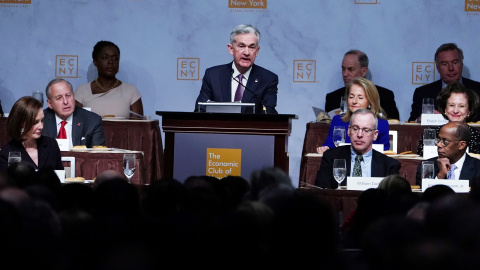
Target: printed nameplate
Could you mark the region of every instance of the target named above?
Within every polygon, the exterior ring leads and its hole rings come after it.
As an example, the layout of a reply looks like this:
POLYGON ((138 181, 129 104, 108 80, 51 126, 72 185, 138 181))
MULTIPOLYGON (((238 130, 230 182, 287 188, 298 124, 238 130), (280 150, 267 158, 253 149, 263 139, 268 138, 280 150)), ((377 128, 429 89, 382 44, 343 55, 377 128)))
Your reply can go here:
POLYGON ((425 192, 426 189, 432 186, 437 185, 444 185, 448 186, 453 189, 456 193, 468 193, 469 191, 469 180, 458 180, 438 179, 422 179, 422 192, 425 192))
POLYGON ((383 177, 347 177, 347 190, 356 190, 363 191, 372 188, 377 188, 379 184, 383 179, 383 177))
POLYGON ((57 142, 60 149, 60 151, 68 151, 70 150, 69 143, 68 139, 56 139, 57 142))
POLYGON ((436 126, 443 125, 449 122, 448 121, 448 120, 444 118, 441 114, 422 114, 421 117, 421 125, 432 126, 436 126))
POLYGON ((424 145, 423 150, 423 157, 424 159, 428 159, 439 156, 438 155, 437 148, 437 146, 430 146, 424 145))

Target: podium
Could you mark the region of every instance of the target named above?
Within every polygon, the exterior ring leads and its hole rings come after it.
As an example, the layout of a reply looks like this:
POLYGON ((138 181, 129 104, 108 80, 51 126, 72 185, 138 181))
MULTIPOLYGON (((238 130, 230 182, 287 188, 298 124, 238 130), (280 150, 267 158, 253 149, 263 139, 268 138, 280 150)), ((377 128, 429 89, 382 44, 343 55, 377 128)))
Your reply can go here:
POLYGON ((268 166, 278 167, 289 173, 288 138, 291 132, 291 120, 299 118, 295 115, 288 115, 284 114, 276 115, 248 114, 220 113, 192 112, 177 112, 157 111, 156 114, 162 116, 162 128, 165 134, 164 167, 164 177, 175 179, 182 182, 188 177, 194 175, 210 175, 207 171, 211 149, 221 149, 241 151, 241 159, 235 161, 241 163, 241 176, 248 179, 252 171, 268 166))

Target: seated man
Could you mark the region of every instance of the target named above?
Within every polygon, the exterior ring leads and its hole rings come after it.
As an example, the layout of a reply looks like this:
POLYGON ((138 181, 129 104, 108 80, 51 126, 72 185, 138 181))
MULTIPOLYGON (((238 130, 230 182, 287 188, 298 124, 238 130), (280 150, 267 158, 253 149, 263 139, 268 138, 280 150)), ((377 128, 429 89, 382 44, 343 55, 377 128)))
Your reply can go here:
MULTIPOLYGON (((216 101, 217 102, 232 102, 255 103, 255 113, 270 114, 277 114, 275 108, 277 104, 278 80, 278 76, 268 70, 254 64, 254 62, 259 52, 260 33, 257 29, 250 25, 239 25, 233 29, 230 35, 230 44, 228 44, 228 49, 233 58, 233 63, 208 68, 205 72, 201 89, 195 104, 195 111, 198 110, 198 102, 216 101)), ((242 108, 242 113, 251 113, 253 108, 242 108)))
MULTIPOLYGON (((476 177, 480 177, 480 160, 470 157, 466 152, 470 138, 470 131, 467 124, 460 122, 450 122, 441 127, 440 132, 439 131, 437 146, 438 157, 435 157, 427 160, 434 162, 434 175, 436 175, 436 179, 442 179, 471 180, 476 177)), ((422 164, 420 163, 417 168, 416 179, 416 184, 421 186, 422 178, 422 164)))
MULTIPOLYGON (((426 85, 416 88, 413 97, 413 102, 411 106, 411 112, 408 121, 416 121, 420 122, 420 118, 422 111, 423 98, 432 98, 435 100, 440 91, 452 82, 460 81, 466 88, 471 89, 480 96, 480 83, 466 78, 462 77, 463 67, 463 51, 453 43, 447 43, 440 46, 437 50, 434 57, 437 69, 441 77, 441 79, 426 85)), ((477 114, 472 121, 476 121, 480 120, 480 113, 476 112, 472 112, 477 114)), ((437 104, 435 101, 434 108, 438 112, 437 104)))
POLYGON ((70 148, 77 145, 85 145, 89 148, 96 145, 105 145, 105 136, 104 136, 102 120, 100 116, 96 114, 75 106, 73 87, 69 82, 63 79, 55 79, 50 81, 46 88, 46 93, 48 108, 44 110, 44 127, 42 131, 42 135, 54 138, 61 138, 69 140, 70 148))
MULTIPOLYGON (((339 108, 341 98, 345 96, 346 85, 351 82, 354 78, 359 77, 365 78, 368 72, 368 68, 369 60, 366 54, 358 50, 349 50, 344 56, 342 63, 342 76, 345 86, 327 94, 325 101, 325 111, 329 112, 335 109, 339 108)), ((377 89, 380 99, 380 105, 387 115, 388 119, 399 119, 399 112, 396 105, 394 94, 392 91, 381 86, 375 85, 377 89)))
MULTIPOLYGON (((337 188, 338 184, 333 176, 333 165, 334 159, 345 159, 347 168, 346 176, 375 177, 384 177, 393 174, 398 174, 401 166, 398 161, 372 149, 372 142, 377 138, 378 134, 377 126, 378 120, 372 111, 365 109, 359 109, 353 113, 348 130, 348 134, 351 139, 351 145, 335 147, 324 152, 320 168, 316 177, 315 185, 324 188, 337 188)), ((346 179, 341 184, 346 185, 346 179)))

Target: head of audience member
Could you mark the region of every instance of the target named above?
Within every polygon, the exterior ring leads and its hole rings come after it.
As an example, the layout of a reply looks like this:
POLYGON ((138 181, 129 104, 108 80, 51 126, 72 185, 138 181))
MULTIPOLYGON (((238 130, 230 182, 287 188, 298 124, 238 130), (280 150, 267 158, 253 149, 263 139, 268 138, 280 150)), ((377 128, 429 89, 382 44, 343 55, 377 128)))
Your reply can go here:
POLYGON ((43 121, 44 115, 41 102, 34 98, 33 97, 25 96, 16 101, 12 108, 7 121, 7 134, 14 140, 21 142, 35 140, 41 137, 41 133, 43 129, 43 121))
POLYGON ((13 180, 13 183, 19 187, 24 188, 29 185, 33 183, 33 177, 35 173, 35 168, 33 164, 22 161, 11 164, 7 169, 7 174, 9 178, 13 180))
POLYGON ((260 49, 259 42, 261 36, 259 30, 251 25, 242 24, 235 27, 232 31, 230 35, 230 42, 228 45, 229 54, 233 55, 234 61, 235 66, 239 72, 243 74, 247 72, 253 65, 255 60, 258 55, 260 49))
POLYGON ((113 79, 118 72, 119 68, 120 54, 120 50, 118 46, 112 42, 108 41, 98 41, 94 47, 92 54, 93 63, 96 67, 98 72, 98 77, 108 78, 113 79))
POLYGON ((435 202, 447 196, 452 196, 456 194, 454 190, 450 187, 445 185, 433 185, 435 186, 428 187, 423 194, 421 198, 423 202, 426 202, 430 204, 435 202))
POLYGON ((95 190, 98 186, 104 182, 111 180, 125 180, 125 176, 119 172, 114 170, 106 170, 101 172, 97 175, 97 176, 93 184, 93 189, 95 190))
POLYGON ((376 87, 370 80, 360 77, 355 77, 351 82, 347 84, 346 88, 345 97, 347 101, 347 111, 342 118, 343 121, 346 122, 350 121, 351 116, 356 110, 361 109, 369 109, 378 117, 386 118, 386 114, 380 105, 380 98, 376 87))
POLYGON ((475 116, 479 106, 479 97, 473 90, 465 88, 462 83, 456 81, 449 84, 438 94, 437 98, 437 102, 438 108, 444 117, 450 121, 467 122, 471 121, 475 116))
POLYGON ((293 188, 292 182, 288 174, 281 169, 277 167, 266 167, 259 170, 253 171, 250 178, 250 184, 249 199, 255 200, 259 200, 259 195, 261 191, 272 185, 281 184, 293 188))
POLYGON ((386 177, 379 183, 378 188, 378 189, 382 189, 386 191, 388 196, 399 196, 411 194, 412 192, 411 186, 409 182, 403 177, 397 174, 393 175, 390 175, 386 177))
POLYGON ((170 217, 173 215, 190 210, 190 197, 187 188, 181 183, 173 179, 161 179, 163 180, 153 182, 146 188, 146 192, 142 202, 142 209, 150 218, 159 219, 170 217))
POLYGON ((47 102, 48 107, 54 111, 57 116, 63 120, 65 120, 71 116, 74 112, 75 108, 75 103, 73 90, 73 86, 66 80, 61 78, 57 78, 50 81, 47 86, 45 92, 46 92, 47 102))
POLYGON ((372 147, 372 142, 377 139, 378 133, 377 126, 379 121, 372 111, 365 109, 359 109, 354 112, 351 118, 350 124, 348 128, 348 135, 351 140, 351 146, 358 155, 362 155, 368 152, 372 147))
POLYGON ((360 77, 365 78, 368 71, 369 60, 366 54, 361 51, 357 50, 349 50, 344 56, 342 63, 342 77, 345 85, 349 84, 354 78, 360 77))
POLYGON ((441 158, 448 158, 451 164, 455 163, 463 156, 466 151, 471 136, 470 131, 467 124, 460 122, 449 122, 443 126, 440 130, 438 137, 437 148, 438 156, 441 158))
POLYGON ((437 69, 438 70, 443 81, 447 84, 460 80, 462 76, 463 66, 463 58, 464 60, 463 51, 454 43, 447 43, 441 45, 437 50, 435 54, 435 61, 437 69))

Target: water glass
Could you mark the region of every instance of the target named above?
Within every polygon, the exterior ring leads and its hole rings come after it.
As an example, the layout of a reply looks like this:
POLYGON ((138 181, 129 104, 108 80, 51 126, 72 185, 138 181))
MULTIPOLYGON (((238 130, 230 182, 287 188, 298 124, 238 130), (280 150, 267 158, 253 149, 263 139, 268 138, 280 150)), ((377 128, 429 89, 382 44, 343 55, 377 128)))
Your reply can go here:
POLYGON ((336 146, 338 147, 341 143, 345 143, 345 139, 346 135, 345 127, 341 126, 335 126, 333 132, 333 141, 335 145, 336 146))
POLYGON ((433 179, 435 178, 434 173, 434 165, 433 161, 422 161, 422 179, 433 179))
POLYGON ((423 138, 423 144, 426 146, 435 146, 436 144, 436 133, 435 129, 431 128, 426 128, 424 129, 423 138))
POLYGON ((423 98, 422 110, 422 114, 433 114, 434 112, 434 99, 432 98, 423 98))
POLYGON ((340 104, 341 113, 345 113, 346 111, 346 106, 347 104, 344 97, 341 97, 340 104))
POLYGON ((124 173, 127 178, 129 183, 130 183, 130 180, 133 176, 135 172, 136 168, 136 159, 135 154, 124 154, 123 159, 123 167, 124 173))
POLYGON ((340 183, 345 179, 346 175, 346 160, 344 159, 334 159, 333 170, 333 175, 335 179, 338 183, 338 185, 337 189, 340 189, 340 183))
POLYGON ((44 92, 38 91, 34 91, 32 95, 32 97, 33 97, 38 100, 42 103, 42 105, 44 104, 43 93, 44 92))
POLYGON ((19 152, 11 151, 10 153, 9 151, 8 158, 8 166, 10 166, 15 163, 21 161, 21 152, 19 152))

